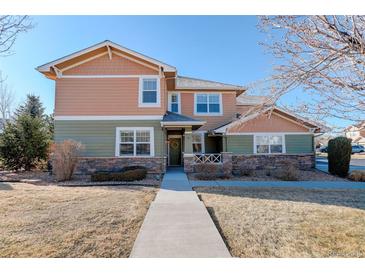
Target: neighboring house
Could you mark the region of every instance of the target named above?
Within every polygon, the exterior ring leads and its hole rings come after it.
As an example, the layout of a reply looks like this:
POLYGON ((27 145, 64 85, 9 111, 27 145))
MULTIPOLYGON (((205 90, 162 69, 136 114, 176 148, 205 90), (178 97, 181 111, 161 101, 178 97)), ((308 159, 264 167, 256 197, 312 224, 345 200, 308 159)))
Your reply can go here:
POLYGON ((351 139, 353 143, 359 144, 361 145, 365 145, 365 121, 363 121, 355 125, 352 125, 346 128, 345 130, 345 134, 347 138, 351 139))
POLYGON ((302 168, 314 167, 314 135, 322 129, 314 123, 277 108, 272 111, 256 112, 246 115, 247 111, 252 107, 263 103, 263 97, 244 95, 246 89, 241 86, 179 76, 175 67, 136 52, 109 41, 105 41, 38 67, 37 70, 55 82, 55 141, 59 142, 65 139, 72 139, 82 142, 85 146, 85 151, 78 170, 89 173, 98 170, 117 170, 126 165, 145 165, 151 173, 163 173, 167 166, 184 166, 185 171, 193 172, 195 164, 202 162, 216 162, 235 172, 244 167, 259 169, 268 166, 277 167, 286 162, 282 159, 287 159, 302 168))

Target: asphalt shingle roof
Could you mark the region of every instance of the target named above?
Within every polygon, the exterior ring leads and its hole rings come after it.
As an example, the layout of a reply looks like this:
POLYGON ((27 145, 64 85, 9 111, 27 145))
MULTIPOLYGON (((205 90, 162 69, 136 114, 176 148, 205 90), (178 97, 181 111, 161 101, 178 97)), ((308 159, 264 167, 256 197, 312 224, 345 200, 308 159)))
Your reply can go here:
POLYGON ((204 89, 233 90, 245 90, 245 88, 241 86, 222 83, 213 81, 194 78, 181 76, 177 76, 176 81, 176 89, 204 89))
POLYGON ((187 116, 175 113, 168 111, 167 111, 163 117, 162 122, 197 122, 202 121, 204 120, 197 119, 187 116))

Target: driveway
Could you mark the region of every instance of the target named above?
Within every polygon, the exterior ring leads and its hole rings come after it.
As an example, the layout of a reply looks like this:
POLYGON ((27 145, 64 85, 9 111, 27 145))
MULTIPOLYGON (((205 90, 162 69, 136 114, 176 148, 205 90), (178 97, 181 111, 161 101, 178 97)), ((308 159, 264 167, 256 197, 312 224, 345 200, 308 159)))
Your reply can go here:
MULTIPOLYGON (((365 159, 352 159, 350 163, 350 171, 355 170, 365 170, 365 159)), ((327 173, 328 173, 328 162, 327 158, 321 157, 317 157, 316 162, 316 168, 327 173)))

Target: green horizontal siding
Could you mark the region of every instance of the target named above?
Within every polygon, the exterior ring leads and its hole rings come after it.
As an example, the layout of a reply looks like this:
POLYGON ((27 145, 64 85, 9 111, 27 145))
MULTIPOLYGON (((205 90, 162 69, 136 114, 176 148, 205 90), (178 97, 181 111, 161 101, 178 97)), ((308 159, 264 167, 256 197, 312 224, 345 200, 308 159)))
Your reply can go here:
POLYGON ((231 152, 235 154, 253 154, 253 135, 227 135, 226 138, 226 150, 227 152, 231 152))
POLYGON ((95 157, 111 157, 115 156, 115 141, 116 127, 154 127, 155 156, 163 156, 163 151, 164 135, 159 121, 59 121, 55 120, 55 141, 58 142, 68 139, 72 139, 81 142, 85 147, 84 156, 95 157))
POLYGON ((290 134, 285 136, 286 153, 291 154, 312 153, 313 151, 313 135, 307 134, 290 134))

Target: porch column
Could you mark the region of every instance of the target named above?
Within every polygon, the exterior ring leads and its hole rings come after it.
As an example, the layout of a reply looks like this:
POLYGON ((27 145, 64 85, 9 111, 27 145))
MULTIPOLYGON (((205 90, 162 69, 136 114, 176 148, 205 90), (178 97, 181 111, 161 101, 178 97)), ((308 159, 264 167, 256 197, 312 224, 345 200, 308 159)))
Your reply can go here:
POLYGON ((184 155, 187 154, 188 154, 192 155, 193 153, 192 136, 192 128, 190 127, 186 128, 185 127, 184 138, 184 155))
POLYGON ((192 129, 191 127, 187 127, 186 129, 185 127, 184 138, 184 171, 187 173, 193 172, 194 170, 194 157, 193 153, 192 136, 192 129))

